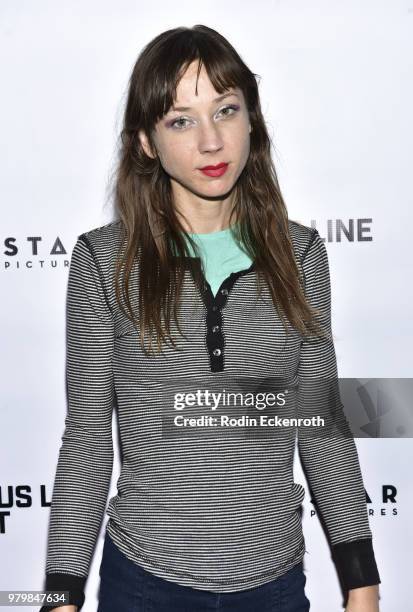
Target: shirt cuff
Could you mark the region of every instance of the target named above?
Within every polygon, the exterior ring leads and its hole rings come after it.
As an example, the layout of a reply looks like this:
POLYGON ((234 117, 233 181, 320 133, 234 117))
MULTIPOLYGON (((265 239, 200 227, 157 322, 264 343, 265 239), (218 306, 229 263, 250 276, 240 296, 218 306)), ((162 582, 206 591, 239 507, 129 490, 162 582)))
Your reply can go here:
POLYGON ((77 605, 79 611, 84 604, 85 598, 84 590, 87 577, 71 575, 64 573, 50 573, 52 574, 46 574, 45 591, 69 591, 69 599, 64 604, 58 603, 51 603, 43 606, 38 612, 48 612, 55 607, 63 605, 77 605))
POLYGON ((333 558, 345 590, 367 586, 375 585, 381 582, 376 562, 372 542, 372 538, 366 538, 362 539, 337 544, 332 547, 333 558))

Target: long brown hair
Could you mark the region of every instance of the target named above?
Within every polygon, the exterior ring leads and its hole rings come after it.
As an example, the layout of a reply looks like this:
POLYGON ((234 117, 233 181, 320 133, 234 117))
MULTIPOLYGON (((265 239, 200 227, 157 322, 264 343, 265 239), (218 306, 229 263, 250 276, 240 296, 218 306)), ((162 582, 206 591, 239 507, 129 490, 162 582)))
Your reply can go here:
POLYGON ((303 290, 301 274, 296 261, 289 232, 287 211, 281 192, 271 155, 271 143, 261 110, 256 75, 249 69, 229 42, 216 31, 203 25, 180 27, 163 32, 146 45, 136 61, 129 80, 127 98, 120 137, 119 158, 115 174, 114 203, 123 231, 123 254, 118 257, 115 275, 116 298, 122 310, 134 325, 139 324, 141 345, 146 355, 151 353, 153 335, 161 352, 164 341, 177 348, 171 332, 171 316, 183 336, 179 323, 179 308, 184 272, 182 262, 185 257, 195 281, 200 282, 199 269, 192 265, 188 245, 199 255, 197 246, 182 226, 174 209, 169 177, 162 167, 158 158, 147 157, 137 134, 142 130, 147 136, 150 146, 155 150, 152 134, 156 124, 175 102, 177 86, 187 67, 195 60, 199 61, 198 75, 203 64, 216 91, 221 94, 233 87, 239 87, 244 94, 252 128, 249 158, 236 184, 230 220, 234 217, 236 221, 232 231, 237 242, 255 263, 259 296, 262 280, 266 281, 274 305, 288 334, 286 320, 302 334, 323 332, 316 318, 318 311, 307 303, 303 290), (129 291, 129 281, 133 266, 139 261, 139 314, 133 311, 129 291), (149 333, 149 350, 145 346, 145 334, 149 333))

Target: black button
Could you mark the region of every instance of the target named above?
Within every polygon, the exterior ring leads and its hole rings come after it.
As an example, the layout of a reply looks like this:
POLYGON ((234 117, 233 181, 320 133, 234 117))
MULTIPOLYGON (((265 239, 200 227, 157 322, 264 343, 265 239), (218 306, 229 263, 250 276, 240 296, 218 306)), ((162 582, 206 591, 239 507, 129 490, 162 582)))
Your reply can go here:
POLYGON ((213 354, 215 356, 220 356, 221 354, 221 350, 219 348, 215 348, 217 349, 214 349, 213 354))
POLYGON ((212 327, 212 332, 215 333, 219 331, 220 327, 217 325, 216 325, 212 327))
POLYGON ((212 309, 214 312, 218 310, 218 306, 214 305, 213 304, 212 309))
POLYGON ((221 290, 221 294, 226 295, 228 295, 229 291, 228 293, 228 289, 225 288, 221 290))

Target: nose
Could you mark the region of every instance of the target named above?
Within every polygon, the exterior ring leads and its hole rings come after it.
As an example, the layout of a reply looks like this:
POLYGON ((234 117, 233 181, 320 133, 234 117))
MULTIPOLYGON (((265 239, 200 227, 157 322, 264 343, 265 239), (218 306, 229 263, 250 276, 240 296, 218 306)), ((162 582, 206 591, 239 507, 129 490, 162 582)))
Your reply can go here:
POLYGON ((223 139, 218 125, 213 122, 207 122, 200 127, 199 133, 199 138, 198 147, 200 152, 212 152, 221 150, 223 146, 223 139))

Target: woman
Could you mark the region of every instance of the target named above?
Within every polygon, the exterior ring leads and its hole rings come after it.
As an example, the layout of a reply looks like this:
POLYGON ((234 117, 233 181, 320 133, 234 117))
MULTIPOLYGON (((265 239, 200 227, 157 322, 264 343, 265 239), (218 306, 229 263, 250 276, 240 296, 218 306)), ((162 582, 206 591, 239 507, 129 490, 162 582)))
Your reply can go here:
MULTIPOLYGON (((276 377, 291 385, 338 376, 331 327, 330 287, 327 251, 317 231, 289 219, 271 159, 270 142, 261 111, 256 78, 226 39, 210 28, 201 25, 164 32, 148 44, 136 62, 129 84, 115 194, 118 220, 80 235, 73 251, 69 276, 67 316, 67 368, 69 406, 53 491, 46 570, 46 589, 70 592, 68 604, 55 609, 79 610, 84 602, 84 588, 105 508, 113 464, 112 408, 116 396, 122 465, 117 495, 111 498, 100 575, 99 612, 238 610, 301 612, 309 610, 303 566, 305 548, 300 515, 304 489, 292 479, 296 429, 226 427, 220 419, 227 414, 257 417, 257 405, 245 411, 201 401, 237 381, 245 396, 276 377)), ((333 435, 316 436, 298 431, 298 448, 320 516, 325 523, 344 592, 347 612, 377 612, 379 581, 357 452, 338 399, 333 412, 329 391, 327 412, 336 416, 333 435)), ((311 401, 297 401, 301 416, 312 416, 311 401)), ((273 414, 286 414, 281 401, 273 414)))

